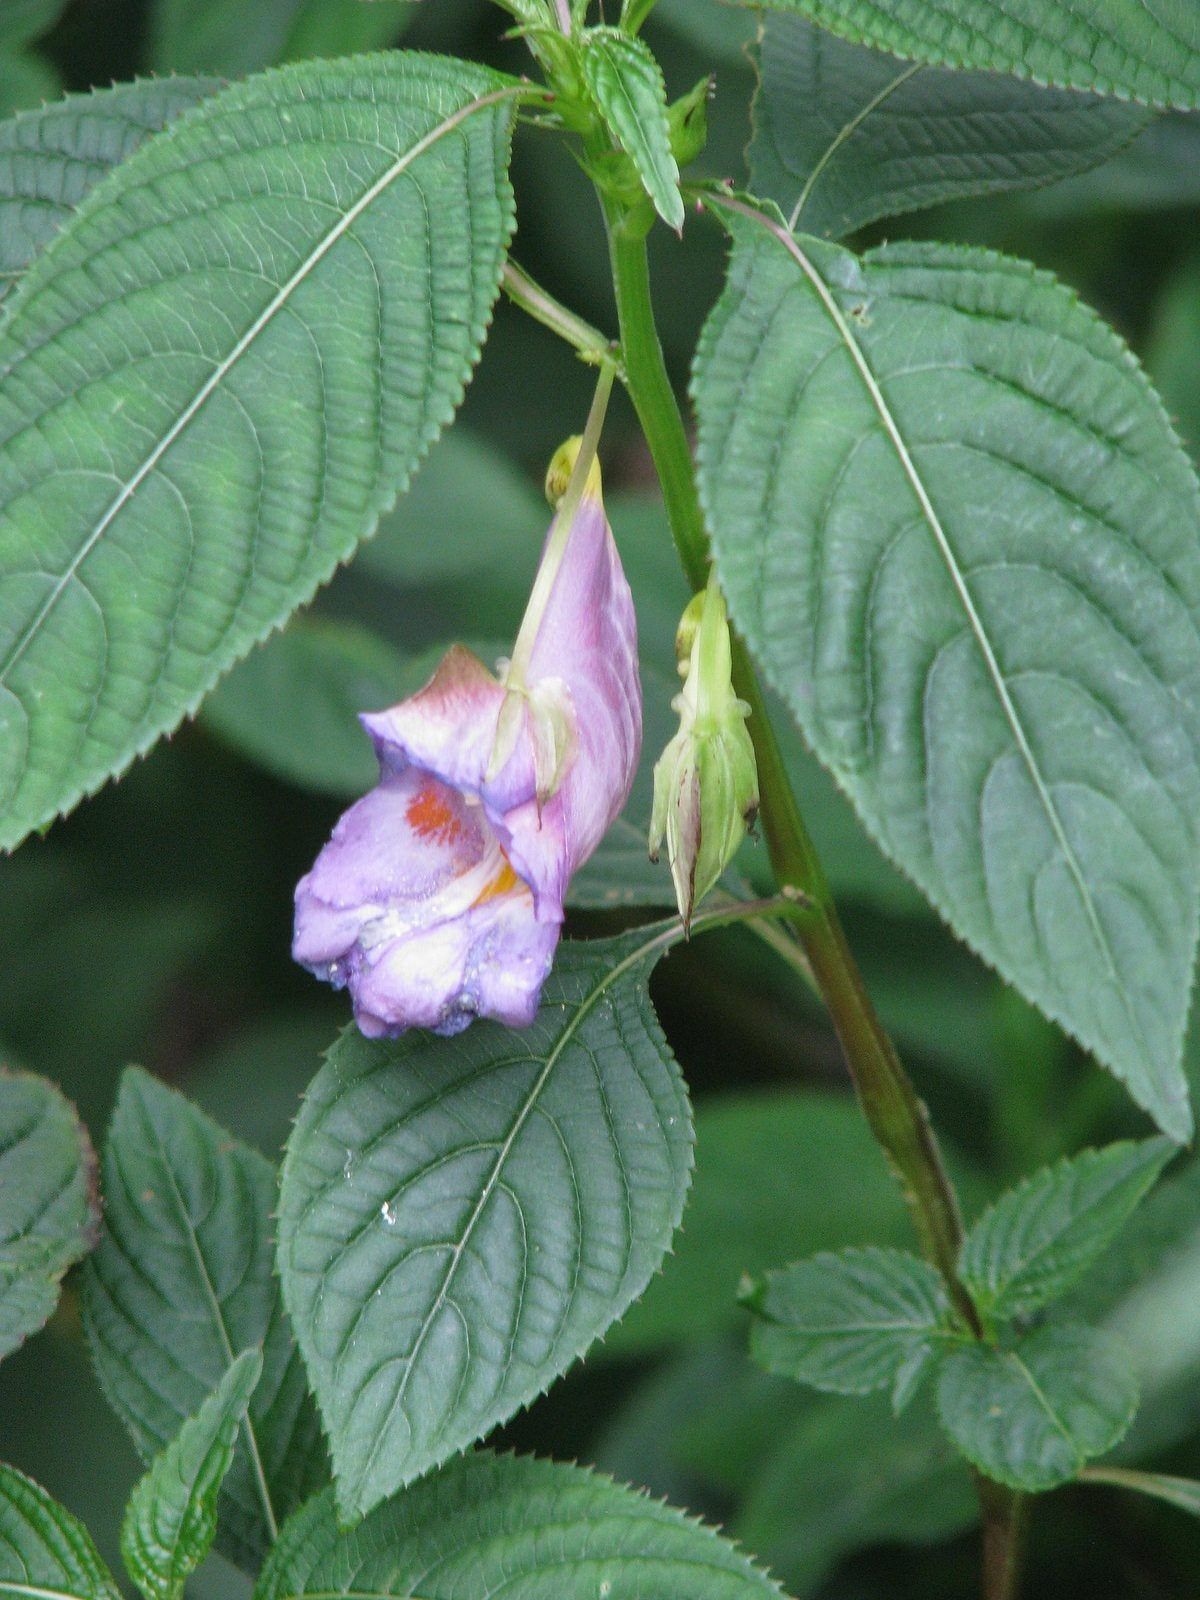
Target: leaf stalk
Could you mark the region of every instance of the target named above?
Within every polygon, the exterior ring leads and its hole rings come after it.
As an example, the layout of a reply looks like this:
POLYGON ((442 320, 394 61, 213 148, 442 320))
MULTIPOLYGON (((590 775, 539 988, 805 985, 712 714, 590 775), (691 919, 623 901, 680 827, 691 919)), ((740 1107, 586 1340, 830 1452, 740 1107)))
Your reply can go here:
POLYGON ((623 378, 620 347, 600 331, 563 305, 510 258, 506 263, 502 279, 502 289, 510 301, 573 347, 584 361, 594 365, 612 364, 623 378))

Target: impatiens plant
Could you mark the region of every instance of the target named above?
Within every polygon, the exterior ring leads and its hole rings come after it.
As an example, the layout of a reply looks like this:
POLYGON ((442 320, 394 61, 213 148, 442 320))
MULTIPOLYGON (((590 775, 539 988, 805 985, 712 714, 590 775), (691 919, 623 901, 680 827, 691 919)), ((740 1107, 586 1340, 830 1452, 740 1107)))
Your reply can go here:
MULTIPOLYGON (((1137 1490, 1197 1513, 1200 1489, 1186 1474, 1143 1471, 1155 1419, 1135 1429, 1144 1305, 1121 1273, 1156 1237, 1135 1215, 1194 1128, 1184 1050, 1200 913, 1200 484, 1163 404, 1121 337, 1050 272, 993 249, 862 231, 930 204, 1068 180, 1200 112, 1200 16, 1185 1, 781 0, 725 9, 690 0, 500 0, 483 11, 501 68, 396 45, 414 14, 391 0, 189 7, 171 0, 149 36, 155 64, 195 70, 54 99, 0 122, 0 848, 38 836, 191 718, 298 785, 353 800, 295 889, 294 925, 273 901, 268 939, 351 1002, 298 1106, 279 1170, 170 1086, 130 1067, 98 1166, 80 1117, 45 1077, 0 1073, 0 1356, 51 1318, 65 1273, 82 1258, 82 1320, 99 1383, 147 1463, 123 1518, 120 1555, 146 1600, 174 1600, 215 1547, 269 1600, 748 1600, 781 1592, 763 1564, 725 1534, 607 1475, 489 1442, 600 1342, 631 1355, 703 1334, 703 1360, 662 1371, 639 1426, 651 1436, 684 1416, 725 1470, 785 1434, 789 1450, 749 1507, 703 1500, 751 1544, 786 1524, 781 1573, 796 1595, 815 1592, 845 1548, 946 1537, 980 1522, 984 1600, 1018 1594, 1031 1498, 1076 1482, 1137 1490), (1028 1175, 989 1187, 941 1142, 860 970, 809 827, 831 793, 822 766, 848 801, 853 853, 908 916, 925 904, 1003 980, 1031 1078, 1064 1036, 1128 1091, 1028 1175), (737 1104, 701 1123, 698 1164, 690 1094, 650 996, 656 965, 714 934, 783 993, 817 997, 832 1024, 858 1108, 797 1096, 763 1124, 737 1104), (401 499, 460 405, 502 298, 578 357, 584 380, 556 397, 549 534, 522 478, 491 457, 474 503, 445 444, 401 499), (564 303, 527 270, 543 207, 510 179, 515 148, 568 153, 557 229, 588 190, 599 308, 564 303), (687 406, 663 356, 649 248, 695 262, 717 239, 728 265, 696 346, 687 406), (637 418, 666 519, 618 513, 609 401, 623 389, 637 418), (746 47, 759 72, 745 181, 706 165, 706 135, 746 47), (907 1502, 870 1504, 839 1430, 854 1405, 895 1453, 871 1472, 907 1502), (351 570, 404 649, 313 597, 363 547, 351 570), (711 72, 667 84, 656 26, 681 30, 711 72), (740 1202, 777 1184, 778 1210, 739 1232, 740 1202), (734 1377, 733 1329, 758 1368, 734 1377), (428 595, 455 595, 447 627, 428 595)), ((0 1592, 111 1600, 118 1586, 83 1524, 23 1470, 0 1466, 0 1592)), ((0 77, 54 87, 54 0, 0 6, 0 77)), ((1199 1220, 1186 1172, 1162 1192, 1199 1220)))

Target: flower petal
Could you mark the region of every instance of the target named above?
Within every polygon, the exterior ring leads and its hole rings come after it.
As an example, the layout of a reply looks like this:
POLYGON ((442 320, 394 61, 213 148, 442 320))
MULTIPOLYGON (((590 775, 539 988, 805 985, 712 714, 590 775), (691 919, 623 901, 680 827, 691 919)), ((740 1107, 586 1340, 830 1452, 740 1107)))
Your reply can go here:
MULTIPOLYGON (((556 794, 540 811, 534 801, 510 809, 503 819, 512 839, 508 850, 515 866, 536 891, 540 915, 554 907, 559 916, 570 878, 595 848, 628 799, 641 749, 642 717, 635 608, 600 497, 589 492, 581 502, 531 656, 529 682, 561 681, 570 695, 575 717, 576 753, 556 794)), ((499 777, 496 794, 486 793, 490 813, 511 770, 508 766, 499 777)))
POLYGON ((450 648, 429 683, 414 695, 385 711, 363 714, 359 719, 372 737, 384 771, 401 769, 409 763, 436 774, 454 789, 479 794, 492 751, 505 688, 473 653, 459 644, 450 648))
POLYGON ((481 1013, 521 1026, 530 1021, 558 939, 558 926, 538 924, 530 891, 514 874, 480 807, 416 766, 389 772, 377 787, 342 816, 332 838, 296 891, 295 959, 329 981, 350 988, 359 1025, 368 1036, 395 1033, 413 1025, 453 1033, 481 1013))
POLYGON ((361 719, 374 741, 384 770, 398 771, 409 761, 483 802, 488 819, 521 877, 533 889, 538 918, 560 922, 569 879, 595 848, 627 800, 641 751, 642 717, 635 610, 600 497, 590 493, 582 499, 539 629, 528 669, 528 686, 555 685, 569 703, 575 726, 575 750, 554 796, 538 803, 536 747, 530 718, 498 775, 486 777, 506 689, 476 657, 462 646, 452 647, 427 687, 397 706, 361 719))

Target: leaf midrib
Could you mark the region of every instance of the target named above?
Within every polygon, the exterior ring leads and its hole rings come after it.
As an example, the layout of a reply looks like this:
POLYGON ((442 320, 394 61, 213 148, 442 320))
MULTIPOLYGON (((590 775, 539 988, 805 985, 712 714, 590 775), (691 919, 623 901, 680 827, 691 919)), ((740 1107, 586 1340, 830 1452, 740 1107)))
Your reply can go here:
MULTIPOLYGON (((209 1300, 215 1323, 225 1355, 228 1371, 236 1359, 221 1303, 218 1297, 185 1202, 157 1125, 148 1117, 155 1148, 158 1153, 176 1205, 203 1288, 209 1300)), ((268 1536, 272 1544, 278 1539, 279 1529, 260 1449, 248 1402, 246 1411, 240 1426, 245 1432, 256 1484, 266 1520, 268 1536)))
POLYGON ((232 370, 324 258, 361 216, 417 159, 474 114, 490 106, 526 94, 524 85, 504 87, 479 97, 447 117, 400 156, 333 225, 280 288, 229 353, 212 371, 183 411, 127 482, 122 486, 53 587, 37 614, 12 646, 0 669, 0 688, 7 686, 8 678, 93 549, 232 370))
MULTIPOLYGON (((789 230, 794 233, 802 213, 819 179, 841 147, 858 131, 859 127, 896 92, 926 67, 921 63, 914 63, 898 74, 886 84, 843 125, 814 165, 805 182, 788 220, 789 230)), ((779 143, 773 139, 777 150, 779 143)))
MULTIPOLYGON (((0 1594, 11 1594, 25 1596, 29 1600, 85 1600, 94 1592, 82 1585, 78 1590, 61 1590, 28 1584, 13 1580, 0 1580, 0 1594)), ((98 1593, 106 1597, 114 1591, 101 1589, 98 1593)))
POLYGON ((1087 920, 1106 965, 1108 974, 1133 1031, 1149 1060, 1154 1057, 1146 1043, 1143 1029, 1118 972, 1111 947, 1086 880, 1032 750, 989 639, 940 518, 914 462, 873 370, 827 285, 794 237, 781 224, 752 206, 723 195, 716 202, 760 225, 789 253, 816 293, 863 383, 936 544, 964 612, 1014 740, 1084 908, 1087 920))
POLYGON ((938 1325, 936 1319, 924 1318, 915 1321, 899 1320, 884 1320, 868 1322, 790 1323, 767 1318, 767 1325, 787 1333, 794 1333, 801 1337, 817 1337, 855 1334, 922 1333, 937 1331, 938 1325))
POLYGON ((1080 1457, 1080 1452, 1067 1426, 1037 1381, 1028 1365, 1016 1351, 1008 1352, 1007 1359, 1027 1385, 1030 1392, 1048 1420, 1061 1437, 1077 1461, 1080 1457))
MULTIPOLYGON (((1045 1294, 1046 1258, 1062 1247, 1062 1242, 1082 1220, 1111 1200, 1114 1193, 1128 1184, 1145 1179, 1153 1164, 1143 1162, 1140 1168, 1136 1166, 1123 1173, 1098 1194, 1093 1193, 1084 1205, 1072 1211, 1055 1230, 1027 1248, 1015 1265, 1003 1276, 992 1277, 992 1267, 1003 1273, 1003 1260, 985 1263, 989 1278, 982 1286, 992 1298, 992 1309, 1014 1316, 1022 1309, 1033 1309, 1025 1305, 1025 1297, 1032 1293, 1040 1298, 1045 1294), (1026 1282, 1040 1267, 1042 1284, 1026 1282)), ((1053 1198, 1053 1185, 1047 1181, 1041 1199, 1053 1198)), ((1051 1280, 1060 1275, 1064 1268, 1049 1272, 1051 1280)), ((1019 1236, 1015 1249, 1022 1249, 1019 1236)))
POLYGON ((368 1479, 398 1409, 402 1404, 424 1342, 448 1296, 460 1263, 480 1219, 497 1187, 515 1143, 562 1053, 592 1009, 619 978, 658 948, 664 947, 682 935, 679 924, 671 924, 612 968, 580 1003, 554 1044, 517 1114, 497 1154, 495 1162, 459 1240, 453 1248, 443 1282, 420 1328, 406 1360, 404 1372, 385 1419, 377 1429, 369 1454, 358 1476, 360 1487, 368 1479))

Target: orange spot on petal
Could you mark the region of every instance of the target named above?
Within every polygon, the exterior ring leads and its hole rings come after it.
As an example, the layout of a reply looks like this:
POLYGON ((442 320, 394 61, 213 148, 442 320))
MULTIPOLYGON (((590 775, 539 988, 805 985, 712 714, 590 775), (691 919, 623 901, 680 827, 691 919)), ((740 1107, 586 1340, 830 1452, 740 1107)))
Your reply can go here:
POLYGON ((506 857, 495 876, 473 903, 473 908, 505 895, 520 887, 525 888, 506 857))
POLYGON ((410 801, 406 810, 406 819, 415 832, 425 838, 451 844, 457 842, 463 834, 463 824, 452 808, 445 787, 431 779, 419 789, 410 801))

